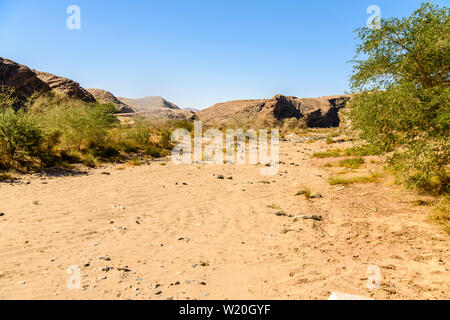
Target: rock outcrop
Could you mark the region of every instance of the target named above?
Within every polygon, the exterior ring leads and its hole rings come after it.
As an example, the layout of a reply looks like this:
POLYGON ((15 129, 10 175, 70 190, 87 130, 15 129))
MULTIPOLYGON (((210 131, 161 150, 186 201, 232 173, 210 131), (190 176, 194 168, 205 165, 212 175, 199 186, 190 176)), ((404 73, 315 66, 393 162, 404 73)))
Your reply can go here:
POLYGON ((11 60, 5 59, 0 57, 0 86, 6 86, 10 87, 14 89, 20 101, 29 97, 35 92, 45 92, 50 91, 50 86, 39 78, 34 71, 23 65, 17 63, 11 60))
POLYGON ((114 96, 111 92, 101 89, 99 89, 91 88, 86 90, 100 103, 107 104, 107 103, 111 103, 115 106, 117 113, 132 113, 136 112, 132 108, 121 101, 114 96))
POLYGON ((225 124, 232 122, 242 123, 256 123, 268 125, 280 125, 283 121, 288 119, 301 121, 308 127, 338 127, 340 122, 338 111, 343 108, 351 97, 344 95, 323 97, 319 98, 300 98, 289 96, 277 95, 270 99, 228 101, 230 102, 220 103, 197 113, 201 120, 208 123, 225 124))
POLYGON ((52 90, 61 92, 71 98, 78 99, 87 102, 94 102, 96 101, 93 95, 83 88, 76 82, 72 80, 54 75, 46 72, 34 71, 39 79, 48 84, 48 85, 52 90))

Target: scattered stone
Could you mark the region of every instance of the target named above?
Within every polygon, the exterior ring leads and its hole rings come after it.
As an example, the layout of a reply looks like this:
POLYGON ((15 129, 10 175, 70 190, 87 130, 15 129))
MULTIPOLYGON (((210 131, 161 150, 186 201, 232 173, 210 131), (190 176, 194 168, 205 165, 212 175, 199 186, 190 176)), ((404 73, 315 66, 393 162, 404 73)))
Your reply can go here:
POLYGON ((107 256, 102 256, 98 258, 100 259, 98 260, 111 261, 111 259, 107 256))
POLYGON ((155 295, 161 295, 162 293, 162 291, 157 291, 156 290, 155 295))
POLYGON ((300 232, 303 230, 301 229, 298 230, 294 229, 284 229, 282 232, 282 234, 286 234, 290 232, 300 232))
POLYGON ((226 178, 228 179, 226 180, 233 180, 233 177, 231 176, 226 178))
POLYGON ((104 175, 108 175, 109 177, 110 173, 108 172, 103 172, 100 174, 104 175))
POLYGON ((322 198, 324 197, 319 193, 316 193, 316 194, 310 196, 311 199, 315 199, 322 198))
POLYGON ((205 286, 207 284, 205 282, 201 282, 198 284, 205 286))
POLYGON ((300 215, 295 217, 294 218, 294 222, 299 220, 300 219, 310 219, 318 221, 322 221, 323 219, 323 217, 318 215, 300 215))
POLYGON ((5 213, 1 212, 0 214, 0 218, 1 217, 5 216, 5 213))
POLYGON ((174 300, 174 298, 172 297, 167 297, 166 300, 174 300))
POLYGON ((131 272, 131 270, 127 267, 129 266, 125 266, 123 267, 118 267, 117 270, 120 271, 127 272, 131 272))
POLYGON ((277 216, 281 216, 280 217, 282 216, 287 217, 293 217, 292 215, 285 213, 287 212, 282 211, 279 211, 275 212, 271 212, 268 214, 272 214, 277 216))
POLYGON ((224 180, 226 178, 222 175, 217 175, 217 179, 222 180, 224 180))
POLYGON ((185 186, 189 185, 188 184, 184 182, 183 185, 185 186))
POLYGON ((101 271, 106 272, 108 272, 114 270, 114 267, 105 267, 101 269, 101 271))
POLYGON ((19 284, 23 285, 26 284, 26 281, 18 281, 18 285, 19 284))

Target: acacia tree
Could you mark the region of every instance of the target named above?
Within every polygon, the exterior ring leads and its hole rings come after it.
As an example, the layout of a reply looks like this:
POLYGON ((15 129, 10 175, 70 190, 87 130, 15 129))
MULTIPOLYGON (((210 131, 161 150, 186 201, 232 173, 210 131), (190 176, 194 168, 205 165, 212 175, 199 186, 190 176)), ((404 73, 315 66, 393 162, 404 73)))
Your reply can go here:
POLYGON ((357 35, 361 42, 358 46, 356 56, 353 61, 354 71, 351 80, 351 87, 354 94, 349 106, 349 117, 352 126, 371 147, 381 153, 389 153, 389 162, 400 180, 411 186, 424 188, 428 190, 447 193, 449 189, 450 129, 450 8, 425 3, 409 17, 382 19, 380 29, 361 28, 357 30, 357 35))

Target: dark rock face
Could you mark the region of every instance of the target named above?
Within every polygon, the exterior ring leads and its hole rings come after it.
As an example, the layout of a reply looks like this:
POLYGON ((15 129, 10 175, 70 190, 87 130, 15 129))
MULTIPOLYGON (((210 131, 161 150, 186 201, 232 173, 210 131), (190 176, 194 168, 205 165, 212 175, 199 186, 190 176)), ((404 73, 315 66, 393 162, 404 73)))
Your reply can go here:
POLYGON ((105 90, 92 88, 87 90, 99 103, 108 104, 106 103, 111 103, 115 106, 117 113, 134 113, 135 111, 129 106, 125 104, 118 99, 111 93, 105 90))
POLYGON ((48 84, 37 77, 36 73, 27 67, 10 60, 6 59, 0 57, 0 86, 6 86, 14 88, 19 100, 23 100, 31 96, 35 91, 44 92, 50 91, 50 87, 48 84))
POLYGON ((345 107, 346 103, 350 100, 350 96, 345 95, 316 98, 300 98, 289 96, 277 95, 271 99, 231 101, 217 104, 207 109, 198 112, 199 119, 211 123, 224 123, 238 119, 243 122, 257 122, 268 125, 278 125, 288 119, 301 120, 309 127, 323 128, 339 126, 340 122, 339 114, 339 110, 345 107))
POLYGON ((53 90, 61 92, 69 97, 76 99, 79 99, 86 102, 94 102, 96 101, 93 95, 83 88, 76 82, 67 78, 59 77, 49 73, 37 71, 34 71, 39 79, 48 84, 49 87, 53 90))

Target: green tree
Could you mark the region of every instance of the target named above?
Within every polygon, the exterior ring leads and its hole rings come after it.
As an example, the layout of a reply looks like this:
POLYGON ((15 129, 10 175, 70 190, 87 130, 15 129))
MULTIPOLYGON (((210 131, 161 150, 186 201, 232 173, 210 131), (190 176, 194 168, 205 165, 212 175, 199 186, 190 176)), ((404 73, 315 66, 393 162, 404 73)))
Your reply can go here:
POLYGON ((390 152, 389 162, 400 180, 408 185, 438 192, 448 192, 449 188, 450 130, 450 11, 447 7, 441 7, 425 3, 408 18, 393 18, 382 20, 380 29, 361 28, 356 31, 361 42, 358 47, 354 62, 354 72, 351 78, 351 86, 354 94, 349 105, 349 117, 352 126, 369 145, 380 152, 390 152))

